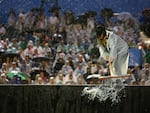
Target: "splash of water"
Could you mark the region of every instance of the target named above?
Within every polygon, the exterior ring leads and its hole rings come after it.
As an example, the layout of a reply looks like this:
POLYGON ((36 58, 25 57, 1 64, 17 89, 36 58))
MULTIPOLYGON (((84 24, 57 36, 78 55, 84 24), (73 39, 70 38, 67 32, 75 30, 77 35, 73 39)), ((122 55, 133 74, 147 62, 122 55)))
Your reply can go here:
POLYGON ((109 100, 113 103, 111 104, 115 104, 121 102, 121 97, 125 97, 126 96, 125 89, 125 84, 119 79, 115 80, 113 80, 106 84, 104 83, 98 86, 90 87, 85 87, 82 92, 82 96, 87 95, 88 95, 88 99, 94 101, 96 99, 98 99, 100 103, 101 102, 106 102, 104 101, 109 100))

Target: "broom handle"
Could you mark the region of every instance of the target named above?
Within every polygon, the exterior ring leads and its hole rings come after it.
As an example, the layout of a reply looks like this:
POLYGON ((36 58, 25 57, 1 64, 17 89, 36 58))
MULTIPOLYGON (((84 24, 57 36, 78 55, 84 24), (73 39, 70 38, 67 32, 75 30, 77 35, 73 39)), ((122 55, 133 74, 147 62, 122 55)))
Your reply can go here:
POLYGON ((124 78, 132 76, 130 75, 122 75, 120 76, 111 76, 99 77, 99 80, 104 80, 114 78, 124 78))

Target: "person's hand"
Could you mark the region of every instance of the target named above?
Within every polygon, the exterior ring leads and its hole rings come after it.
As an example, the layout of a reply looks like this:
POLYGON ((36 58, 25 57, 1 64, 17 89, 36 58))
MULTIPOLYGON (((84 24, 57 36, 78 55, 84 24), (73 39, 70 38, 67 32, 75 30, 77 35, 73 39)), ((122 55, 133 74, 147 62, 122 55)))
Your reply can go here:
POLYGON ((114 60, 109 58, 109 66, 111 66, 113 62, 113 61, 114 60))
POLYGON ((109 61, 109 55, 107 55, 105 59, 107 61, 109 61))

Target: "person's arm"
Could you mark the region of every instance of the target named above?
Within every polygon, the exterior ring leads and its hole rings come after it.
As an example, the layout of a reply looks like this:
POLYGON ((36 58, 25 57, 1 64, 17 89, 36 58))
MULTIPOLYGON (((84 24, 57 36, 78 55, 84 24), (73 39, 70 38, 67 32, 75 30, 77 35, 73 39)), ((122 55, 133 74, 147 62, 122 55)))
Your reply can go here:
POLYGON ((102 45, 99 45, 100 57, 101 57, 108 61, 109 59, 109 54, 107 50, 106 51, 106 47, 105 49, 102 45))

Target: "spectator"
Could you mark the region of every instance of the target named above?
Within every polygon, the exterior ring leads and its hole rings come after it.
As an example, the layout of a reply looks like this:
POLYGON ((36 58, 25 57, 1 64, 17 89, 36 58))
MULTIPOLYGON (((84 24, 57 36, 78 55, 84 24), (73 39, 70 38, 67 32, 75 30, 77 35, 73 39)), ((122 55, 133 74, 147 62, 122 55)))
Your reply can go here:
POLYGON ((75 85, 77 82, 77 76, 74 75, 73 71, 69 71, 69 73, 65 76, 65 80, 64 81, 66 85, 75 85))
POLYGON ((39 75, 45 85, 48 81, 48 79, 46 73, 43 72, 45 71, 41 71, 39 75))
POLYGON ((5 73, 3 73, 2 75, 1 73, 0 80, 0 84, 8 84, 9 82, 5 73))
POLYGON ((56 84, 55 77, 50 77, 49 80, 50 81, 46 84, 49 85, 55 85, 56 84))
POLYGON ((77 53, 79 49, 77 44, 72 42, 74 41, 72 40, 70 40, 68 44, 67 42, 66 49, 67 54, 71 48, 73 52, 76 53, 77 53))
POLYGON ((49 57, 52 56, 52 52, 51 48, 50 48, 48 43, 45 43, 45 44, 42 51, 43 56, 45 56, 49 57), (50 55, 51 56, 49 56, 49 55, 50 55))
POLYGON ((21 47, 22 50, 25 50, 27 46, 27 41, 23 35, 22 37, 21 35, 20 40, 18 44, 20 48, 21 47))
POLYGON ((43 54, 43 50, 40 44, 40 41, 38 40, 37 39, 36 44, 33 49, 34 50, 34 54, 38 56, 43 56, 42 52, 43 54))
POLYGON ((77 78, 77 85, 81 85, 86 84, 86 82, 83 77, 83 75, 78 75, 77 78))
POLYGON ((50 66, 49 62, 45 61, 41 61, 39 66, 39 70, 45 71, 50 74, 50 66))
POLYGON ((42 11, 39 11, 36 17, 36 19, 35 23, 36 29, 47 29, 47 21, 45 17, 46 16, 44 16, 42 11))
POLYGON ((9 72, 8 71, 7 64, 5 63, 3 63, 1 69, 0 70, 0 74, 4 74, 3 73, 5 74, 9 72))
POLYGON ((34 51, 33 47, 33 43, 29 41, 27 45, 27 47, 24 51, 24 55, 27 56, 27 55, 31 58, 32 58, 34 51))
POLYGON ((146 81, 150 79, 150 68, 148 63, 144 63, 144 66, 141 70, 141 79, 145 80, 146 81))
POLYGON ((40 77, 39 76, 36 82, 36 85, 44 85, 44 82, 42 78, 40 77))
POLYGON ((52 14, 49 18, 48 22, 49 26, 48 25, 49 31, 51 31, 53 35, 55 32, 56 32, 58 24, 59 24, 59 20, 55 12, 52 12, 52 14))
POLYGON ((24 31, 24 14, 22 13, 21 12, 18 16, 18 18, 16 22, 15 28, 17 29, 19 35, 20 34, 24 31))
POLYGON ((63 40, 61 40, 57 47, 57 51, 61 50, 63 53, 66 53, 66 46, 63 40))
POLYGON ((16 15, 14 9, 11 8, 8 16, 8 21, 7 22, 9 26, 10 27, 14 27, 16 22, 16 18, 17 20, 16 15))
POLYGON ((20 71, 20 68, 18 67, 16 62, 12 62, 12 66, 10 67, 8 72, 17 71, 21 72, 20 71))
POLYGON ((55 63, 54 68, 56 72, 60 71, 65 63, 65 60, 61 57, 56 61, 56 65, 55 63))
POLYGON ((30 77, 30 73, 32 68, 31 68, 30 64, 27 63, 26 60, 23 59, 21 63, 19 64, 20 70, 21 72, 27 75, 29 76, 27 77, 30 77))
POLYGON ((25 18, 24 26, 26 30, 30 30, 34 29, 34 25, 35 19, 36 18, 33 11, 31 9, 30 12, 28 12, 25 18))
POLYGON ((6 33, 6 29, 1 23, 0 25, 0 36, 4 36, 6 33))
POLYGON ((76 76, 80 74, 83 75, 85 74, 85 68, 84 70, 85 67, 80 64, 77 64, 77 66, 74 71, 74 75, 76 76))
POLYGON ((64 80, 64 74, 63 76, 62 72, 59 72, 57 76, 56 77, 56 84, 59 85, 63 85, 65 81, 64 80))
POLYGON ((67 60, 66 60, 64 65, 63 65, 61 70, 63 74, 64 75, 68 75, 70 71, 74 71, 73 70, 71 66, 69 61, 67 60))

